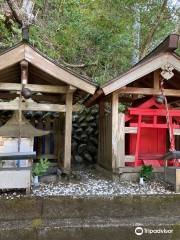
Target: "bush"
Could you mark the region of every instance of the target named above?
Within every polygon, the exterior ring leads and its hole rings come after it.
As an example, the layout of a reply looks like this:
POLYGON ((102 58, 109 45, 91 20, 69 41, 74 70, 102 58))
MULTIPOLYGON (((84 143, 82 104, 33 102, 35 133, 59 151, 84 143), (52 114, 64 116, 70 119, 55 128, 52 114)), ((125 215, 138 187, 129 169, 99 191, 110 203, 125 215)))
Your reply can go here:
POLYGON ((152 176, 153 169, 152 165, 146 165, 142 166, 142 167, 140 171, 140 177, 144 178, 145 181, 149 180, 152 176))
POLYGON ((49 163, 48 159, 43 159, 41 158, 39 162, 34 165, 33 168, 32 172, 33 176, 41 176, 46 172, 50 165, 50 161, 49 163))

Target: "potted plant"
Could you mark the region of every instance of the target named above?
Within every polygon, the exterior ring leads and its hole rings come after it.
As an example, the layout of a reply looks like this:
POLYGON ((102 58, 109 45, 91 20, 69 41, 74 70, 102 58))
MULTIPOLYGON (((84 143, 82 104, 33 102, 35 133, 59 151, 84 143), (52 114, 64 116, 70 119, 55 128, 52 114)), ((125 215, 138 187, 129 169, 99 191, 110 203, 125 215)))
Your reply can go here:
POLYGON ((139 173, 140 177, 140 183, 139 181, 140 185, 144 185, 144 181, 146 181, 150 179, 152 175, 153 168, 152 165, 146 165, 142 166, 142 167, 140 171, 140 175, 139 173))
POLYGON ((43 175, 46 172, 50 165, 50 161, 49 163, 48 159, 43 159, 41 158, 39 162, 35 164, 34 164, 32 172, 34 180, 34 186, 39 186, 39 177, 43 175))

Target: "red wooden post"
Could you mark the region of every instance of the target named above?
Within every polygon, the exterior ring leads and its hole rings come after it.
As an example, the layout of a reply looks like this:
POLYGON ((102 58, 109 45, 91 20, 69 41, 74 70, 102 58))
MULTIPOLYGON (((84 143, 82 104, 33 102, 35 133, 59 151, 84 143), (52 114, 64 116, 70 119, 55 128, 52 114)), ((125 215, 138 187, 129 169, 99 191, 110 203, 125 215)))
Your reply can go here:
POLYGON ((142 115, 139 115, 138 118, 138 123, 137 138, 136 143, 135 158, 135 166, 138 166, 139 150, 140 142, 141 129, 141 125, 142 115))

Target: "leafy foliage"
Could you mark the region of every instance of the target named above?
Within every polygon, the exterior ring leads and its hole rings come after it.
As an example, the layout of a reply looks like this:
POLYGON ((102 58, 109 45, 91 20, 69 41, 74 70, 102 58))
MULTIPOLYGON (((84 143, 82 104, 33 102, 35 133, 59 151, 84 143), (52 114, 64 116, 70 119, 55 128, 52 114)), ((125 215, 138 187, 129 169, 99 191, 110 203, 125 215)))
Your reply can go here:
MULTIPOLYGON (((35 25, 31 26, 30 31, 30 42, 35 46, 55 60, 69 63, 78 64, 84 63, 89 66, 82 68, 75 68, 75 70, 82 74, 87 75, 99 83, 103 83, 128 69, 132 64, 133 55, 136 54, 138 59, 140 53, 145 47, 149 31, 152 29, 156 21, 156 17, 160 12, 164 0, 140 0, 136 1, 130 0, 62 0, 37 0, 35 3, 35 11, 39 10, 37 21, 35 25), (137 30, 134 24, 137 20, 140 27, 137 37, 137 30)), ((168 34, 173 32, 176 26, 178 20, 177 15, 177 10, 173 7, 173 2, 170 1, 162 14, 162 18, 151 40, 151 44, 148 48, 149 51, 162 41, 168 34)), ((5 19, 4 14, 7 8, 5 1, 0 0, 0 5, 1 9, 0 14, 0 48, 4 48, 12 45, 21 40, 21 36, 17 25, 14 20, 10 29, 5 19)))
POLYGON ((41 157, 40 161, 33 166, 33 171, 32 169, 33 176, 41 176, 46 172, 50 165, 50 161, 49 163, 48 159, 42 159, 41 157))
POLYGON ((140 173, 140 177, 144 178, 145 181, 149 180, 151 178, 153 169, 152 165, 145 165, 141 167, 140 173))

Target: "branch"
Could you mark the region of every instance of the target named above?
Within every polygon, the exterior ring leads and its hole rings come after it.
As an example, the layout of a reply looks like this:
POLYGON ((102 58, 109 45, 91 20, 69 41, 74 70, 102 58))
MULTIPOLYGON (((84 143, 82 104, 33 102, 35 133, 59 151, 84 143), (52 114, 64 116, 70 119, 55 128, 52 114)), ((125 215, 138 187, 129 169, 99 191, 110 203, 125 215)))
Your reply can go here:
POLYGON ((22 16, 19 8, 16 2, 14 1, 16 0, 6 0, 7 3, 12 12, 14 18, 19 25, 22 26, 22 16))
POLYGON ((141 51, 140 55, 140 59, 141 59, 146 56, 147 53, 151 43, 154 35, 159 25, 160 24, 163 17, 164 12, 166 8, 168 0, 164 0, 158 15, 157 16, 151 29, 150 30, 148 35, 146 39, 144 44, 144 48, 141 51))
POLYGON ((75 68, 84 68, 90 66, 97 66, 98 65, 97 61, 93 63, 89 63, 88 65, 88 63, 84 64, 71 64, 66 62, 61 59, 59 59, 59 63, 60 62, 64 65, 68 67, 75 68))

